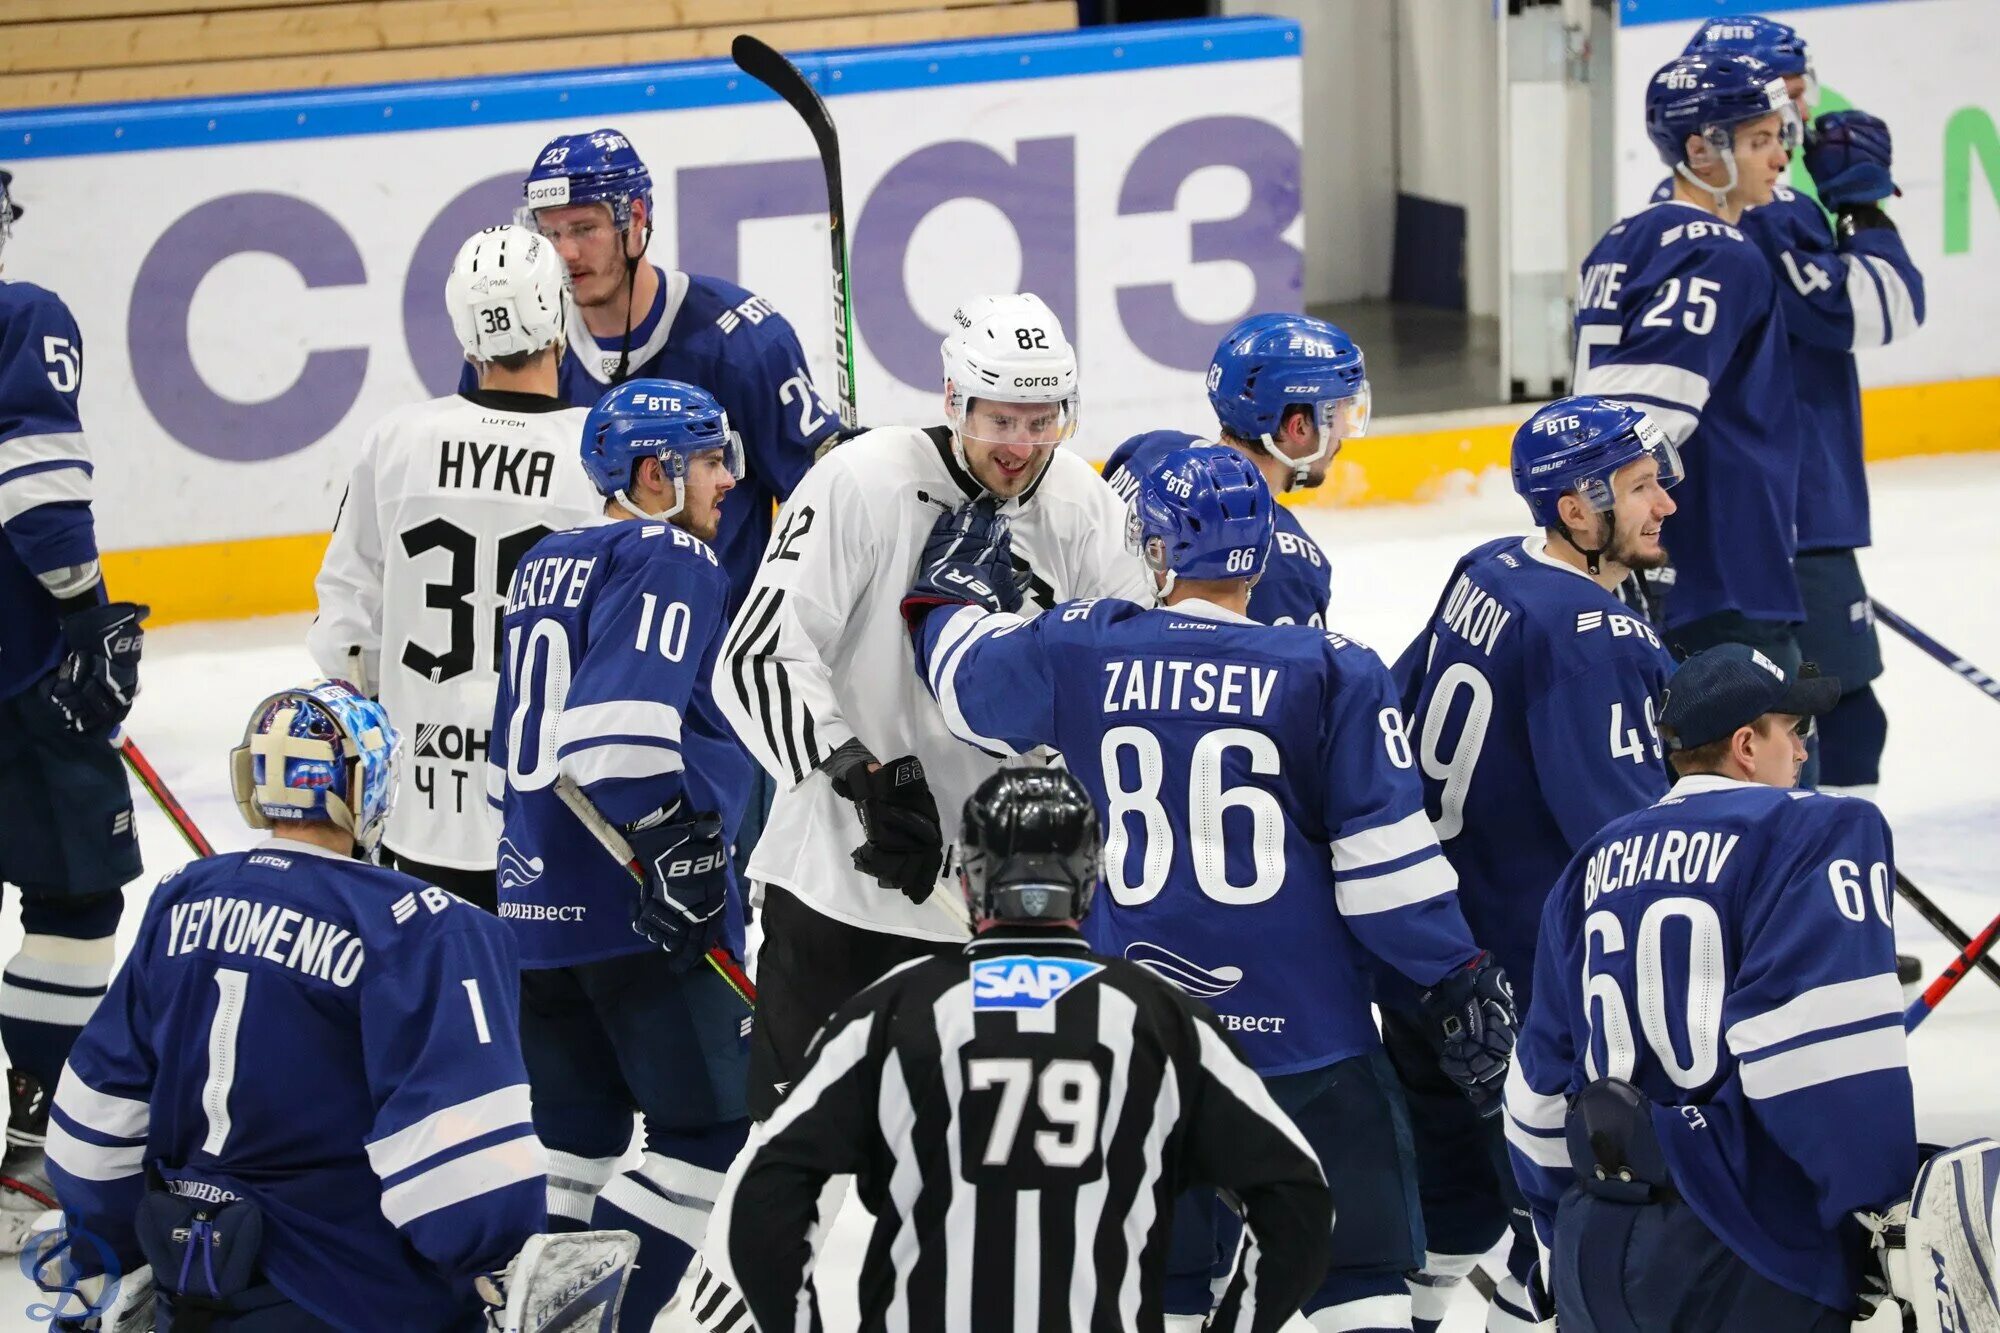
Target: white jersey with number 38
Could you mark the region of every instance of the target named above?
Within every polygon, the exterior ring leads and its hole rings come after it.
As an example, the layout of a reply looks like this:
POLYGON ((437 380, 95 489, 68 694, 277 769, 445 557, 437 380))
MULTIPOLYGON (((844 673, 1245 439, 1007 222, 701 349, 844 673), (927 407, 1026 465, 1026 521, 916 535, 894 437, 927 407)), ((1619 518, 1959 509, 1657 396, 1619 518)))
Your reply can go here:
POLYGON ((316 584, 320 609, 307 643, 321 671, 351 680, 379 697, 404 739, 401 791, 383 839, 390 850, 416 861, 469 871, 494 867, 500 827, 485 798, 484 771, 498 679, 498 634, 509 577, 521 556, 547 533, 596 520, 603 506, 579 459, 585 410, 539 395, 477 390, 392 411, 367 432, 316 584))

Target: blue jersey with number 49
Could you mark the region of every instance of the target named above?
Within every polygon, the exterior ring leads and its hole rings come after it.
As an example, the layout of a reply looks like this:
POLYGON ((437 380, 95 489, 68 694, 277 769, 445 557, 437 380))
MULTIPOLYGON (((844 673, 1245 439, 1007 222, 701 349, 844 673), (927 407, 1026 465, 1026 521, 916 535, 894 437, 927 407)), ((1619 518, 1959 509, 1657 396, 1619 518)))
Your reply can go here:
MULTIPOLYGON (((273 837, 257 849, 199 859, 165 877, 152 894, 130 954, 72 1050, 52 1102, 47 1149, 52 1178, 71 1226, 101 1239, 127 1274, 143 1260, 134 1218, 149 1186, 197 1205, 249 1200, 264 1218, 259 1270, 272 1285, 327 1326, 475 1332, 486 1327, 472 1280, 506 1266, 530 1236, 545 1228, 547 1158, 535 1134, 518 1029, 518 961, 504 925, 438 887, 298 841, 273 837)), ((82 1243, 72 1253, 93 1268, 104 1256, 82 1243)))
MULTIPOLYGON (((1263 624, 1325 626, 1330 604, 1330 566, 1325 554, 1288 507, 1281 504, 1276 509, 1273 542, 1264 571, 1253 588, 1248 607, 1249 618, 1263 624)), ((1128 501, 1136 491, 1139 477, 1169 451, 1202 442, 1200 437, 1177 431, 1153 431, 1129 438, 1116 449, 1104 465, 1103 474, 1122 498, 1128 501)))
POLYGON ((1618 1077, 1634 1084, 1654 1103, 1652 1119, 1676 1189, 1703 1224, 1766 1279, 1839 1310, 1853 1310, 1868 1238, 1851 1213, 1881 1208, 1908 1194, 1917 1166, 1916 1132, 1892 920, 1893 856, 1888 826, 1870 802, 1697 775, 1684 778, 1659 803, 1614 821, 1580 848, 1548 899, 1537 961, 1537 994, 1521 1032, 1505 1098, 1506 1133, 1516 1171, 1545 1244, 1572 1173, 1563 1133, 1568 1097, 1596 1078, 1618 1077))
POLYGON ((1466 555, 1452 573, 1428 625, 1392 668, 1422 773, 1427 812, 1458 878, 1460 904, 1474 935, 1504 966, 1525 1008, 1543 900, 1576 849, 1612 818, 1652 803, 1668 786, 1653 708, 1674 667, 1653 628, 1582 572, 1547 555, 1542 534, 1489 541, 1466 555))
POLYGON ((1052 745, 1092 796, 1104 826, 1105 887, 1084 925, 1095 950, 1146 965, 1212 1007, 1261 1074, 1310 1070, 1378 1047, 1365 966, 1373 955, 1427 987, 1478 953, 1457 907, 1453 877, 1432 832, 1387 673, 1371 650, 1316 628, 1264 626, 1199 600, 1153 610, 1109 599, 1068 603, 1028 621, 971 607, 931 613, 922 628, 918 667, 958 737, 1002 755, 1052 745))
POLYGON ((1677 576, 1664 606, 1669 630, 1729 610, 1754 620, 1801 622, 1805 614, 1791 563, 1796 550, 1796 507, 1802 446, 1785 323, 1769 262, 1742 231, 1689 204, 1669 201, 1655 205, 1613 226, 1585 259, 1577 308, 1574 392, 1628 401, 1644 409, 1678 447, 1685 462, 1685 478, 1673 494, 1679 506, 1668 539, 1677 576))
MULTIPOLYGON (((503 628, 506 663, 493 722, 487 794, 504 819, 497 869, 500 915, 515 927, 525 968, 569 966, 653 949, 631 926, 640 890, 626 867, 597 842, 555 790, 557 779, 568 778, 611 824, 622 827, 682 800, 686 814, 716 812, 733 835, 749 790, 750 765, 711 698, 708 682, 725 624, 728 582, 708 544, 670 524, 629 520, 550 534, 522 557, 510 584, 503 628)), ((742 904, 731 892, 724 935, 732 951, 742 951, 742 904)))

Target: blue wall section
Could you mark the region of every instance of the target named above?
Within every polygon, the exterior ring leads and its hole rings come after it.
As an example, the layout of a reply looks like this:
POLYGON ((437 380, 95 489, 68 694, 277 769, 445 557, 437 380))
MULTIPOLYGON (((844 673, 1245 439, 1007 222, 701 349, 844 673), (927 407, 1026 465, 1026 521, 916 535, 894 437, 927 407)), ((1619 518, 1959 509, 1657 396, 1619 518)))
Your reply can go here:
MULTIPOLYGON (((775 97, 727 60, 374 86, 325 91, 148 102, 0 113, 0 159, 10 160, 416 130, 566 118, 589 118, 637 111, 723 105, 775 97)), ((1238 17, 1187 23, 1150 24, 922 45, 854 49, 794 57, 825 96, 1298 55, 1301 29, 1289 20, 1238 17)))

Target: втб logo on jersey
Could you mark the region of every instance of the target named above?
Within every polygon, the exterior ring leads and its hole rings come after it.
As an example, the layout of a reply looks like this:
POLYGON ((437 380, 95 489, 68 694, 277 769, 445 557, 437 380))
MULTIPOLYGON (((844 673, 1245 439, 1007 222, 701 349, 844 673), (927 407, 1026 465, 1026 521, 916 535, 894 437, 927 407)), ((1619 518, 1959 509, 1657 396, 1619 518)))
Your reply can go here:
POLYGON ((1102 964, 1079 959, 1038 956, 1007 956, 975 961, 971 968, 974 1010, 1039 1010, 1047 1008, 1080 983, 1104 969, 1102 964))
POLYGON ((544 861, 538 857, 529 857, 522 854, 509 839, 503 838, 500 843, 497 864, 498 884, 501 889, 517 889, 531 884, 540 878, 544 870, 544 861))
POLYGON ((1212 971, 1152 942, 1139 941, 1127 946, 1125 953, 1127 960, 1146 968, 1191 996, 1208 1000, 1226 994, 1240 984, 1244 975, 1240 967, 1226 964, 1212 971))

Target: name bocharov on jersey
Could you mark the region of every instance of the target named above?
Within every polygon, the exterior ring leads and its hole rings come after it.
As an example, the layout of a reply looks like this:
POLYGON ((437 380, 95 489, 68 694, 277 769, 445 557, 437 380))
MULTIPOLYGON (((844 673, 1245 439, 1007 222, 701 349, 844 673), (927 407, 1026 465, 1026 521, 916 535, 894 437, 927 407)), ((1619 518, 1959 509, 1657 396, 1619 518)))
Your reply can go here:
MULTIPOLYGON (((947 848, 955 844, 963 801, 1000 763, 954 737, 917 675, 900 605, 936 518, 985 492, 956 462, 947 430, 884 427, 845 442, 814 467, 785 505, 747 601, 731 627, 715 671, 714 694, 741 740, 780 786, 748 870, 752 881, 779 885, 830 917, 870 930, 934 940, 962 940, 965 928, 941 903, 915 904, 853 868, 850 855, 864 835, 852 803, 838 796, 816 765, 854 737, 881 760, 914 753, 924 764, 947 848)), ((1000 511, 1011 520, 1013 553, 1029 576, 1023 615, 1079 597, 1113 597, 1150 603, 1151 593, 1142 563, 1124 547, 1124 506, 1091 465, 1074 452, 1058 447, 1041 476, 1000 511)), ((952 893, 957 868, 947 863, 938 882, 952 893)))
POLYGON ((547 534, 598 519, 603 506, 579 460, 584 411, 543 395, 475 390, 401 408, 382 418, 366 435, 317 582, 320 614, 308 634, 308 646, 321 671, 345 679, 356 674, 350 650, 362 649, 363 688, 377 695, 407 742, 401 792, 383 835, 389 850, 419 862, 466 870, 493 868, 501 827, 485 796, 485 775, 501 654, 499 632, 509 578, 522 556, 547 534))

